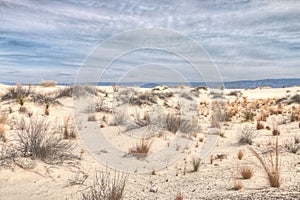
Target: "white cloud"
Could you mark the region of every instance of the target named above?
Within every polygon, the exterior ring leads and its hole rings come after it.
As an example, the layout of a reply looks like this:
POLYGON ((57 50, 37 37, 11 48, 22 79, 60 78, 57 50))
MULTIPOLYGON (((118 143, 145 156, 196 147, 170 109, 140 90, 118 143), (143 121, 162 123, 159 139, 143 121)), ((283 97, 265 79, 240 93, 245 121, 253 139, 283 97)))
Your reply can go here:
MULTIPOLYGON (((299 65, 300 51, 300 1, 258 1, 240 0, 228 1, 224 0, 208 1, 184 0, 170 1, 94 1, 90 0, 80 1, 71 0, 65 1, 48 1, 18 0, 14 1, 4 0, 0 2, 0 66, 1 72, 0 81, 6 81, 13 80, 14 76, 6 76, 5 66, 16 70, 15 76, 20 77, 24 74, 32 80, 39 80, 40 78, 37 73, 32 72, 32 66, 41 71, 48 71, 49 76, 54 77, 57 73, 57 80, 61 71, 68 70, 68 79, 74 79, 77 69, 88 55, 97 45, 115 34, 135 28, 154 27, 169 28, 183 33, 195 40, 204 47, 218 66, 223 75, 225 80, 230 80, 264 78, 280 78, 280 73, 284 77, 297 77, 299 65), (258 70, 268 73, 253 74, 258 70)), ((145 61, 154 62, 165 65, 173 64, 174 60, 167 57, 160 57, 152 54, 153 58, 144 58, 145 61)), ((134 55, 131 60, 125 60, 132 65, 141 63, 134 61, 141 59, 140 55, 134 55)), ((61 76, 61 81, 65 80, 66 76, 61 76)), ((127 43, 136 38, 132 37, 127 43)), ((174 43, 179 43, 175 39, 174 43)), ((182 64, 178 61, 178 65, 182 64)))

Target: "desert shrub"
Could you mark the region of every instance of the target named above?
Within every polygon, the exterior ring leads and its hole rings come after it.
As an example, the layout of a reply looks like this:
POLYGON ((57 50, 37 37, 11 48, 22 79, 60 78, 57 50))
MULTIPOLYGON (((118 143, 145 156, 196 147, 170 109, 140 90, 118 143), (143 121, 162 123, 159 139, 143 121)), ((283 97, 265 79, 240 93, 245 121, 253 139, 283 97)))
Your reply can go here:
POLYGON ((89 187, 90 188, 86 191, 82 192, 82 200, 121 200, 128 180, 128 173, 120 172, 115 171, 113 175, 112 175, 106 170, 107 171, 97 172, 96 175, 93 185, 89 187))
POLYGON ((145 92, 139 92, 135 91, 132 95, 129 100, 129 104, 134 105, 140 106, 145 104, 146 105, 150 105, 154 103, 157 103, 155 97, 152 93, 147 91, 145 92))
POLYGON ((233 90, 235 91, 231 91, 226 95, 231 96, 241 96, 242 95, 241 91, 233 90))
POLYGON ((19 157, 19 152, 11 145, 7 145, 0 142, 0 168, 3 167, 10 167, 12 166, 14 162, 14 158, 19 157))
POLYGON ((45 118, 40 118, 32 117, 28 120, 23 120, 21 127, 19 128, 20 132, 18 134, 18 145, 17 149, 20 151, 23 157, 30 157, 34 159, 40 159, 46 161, 63 160, 71 156, 72 144, 63 140, 62 134, 56 133, 56 131, 51 128, 49 123, 47 122, 45 118))
POLYGON ((253 154, 260 162, 264 170, 267 175, 271 187, 280 187, 281 183, 281 173, 279 163, 279 153, 278 136, 276 137, 275 150, 275 156, 273 155, 273 151, 269 153, 269 158, 263 157, 256 151, 252 148, 250 146, 250 150, 253 154))
POLYGON ((254 132, 249 126, 245 125, 240 131, 240 133, 238 135, 238 142, 241 144, 247 144, 252 145, 253 141, 253 140, 256 136, 256 132, 255 134, 254 132))
POLYGON ((26 89, 21 85, 23 84, 17 84, 16 87, 13 87, 9 88, 8 92, 1 97, 1 100, 6 101, 4 100, 16 99, 20 96, 25 97, 29 96, 31 93, 31 86, 28 87, 28 89, 26 89))
POLYGON ((224 122, 226 118, 226 115, 225 110, 223 110, 219 105, 216 109, 215 107, 211 116, 211 127, 214 128, 221 128, 222 124, 222 122, 224 122))
POLYGON ((180 119, 180 115, 177 114, 173 112, 169 112, 167 115, 166 120, 166 127, 168 131, 175 133, 179 130, 180 125, 181 121, 180 119))
POLYGON ((253 175, 253 168, 249 166, 242 166, 241 168, 240 166, 239 173, 241 174, 242 178, 246 179, 250 179, 253 175))
POLYGON ((139 143, 137 143, 135 147, 129 149, 129 153, 134 156, 138 158, 144 158, 148 155, 150 148, 152 144, 152 142, 150 140, 146 139, 143 138, 139 143))
POLYGON ((183 93, 179 96, 181 97, 191 101, 193 100, 193 97, 191 96, 187 93, 183 93))
POLYGON ((45 87, 55 87, 57 83, 53 80, 41 80, 40 82, 40 86, 45 87))
POLYGON ((86 85, 73 85, 71 86, 67 86, 59 90, 58 95, 57 93, 56 98, 69 97, 73 97, 77 98, 82 97, 88 95, 95 95, 96 91, 95 87, 94 86, 86 85))
POLYGON ((197 158, 193 158, 192 160, 193 172, 197 172, 199 169, 201 163, 201 159, 197 158))
POLYGON ((121 110, 113 112, 114 121, 110 124, 112 125, 124 125, 127 121, 125 116, 125 112, 121 110))
POLYGON ((287 103, 290 104, 295 103, 300 104, 300 95, 298 94, 293 95, 295 96, 290 97, 287 103))
POLYGON ((139 127, 143 127, 148 126, 151 122, 150 116, 149 113, 146 112, 142 114, 142 113, 137 110, 136 111, 134 117, 134 121, 137 126, 139 127))
POLYGON ((193 116, 191 120, 187 119, 183 119, 181 120, 179 130, 183 133, 191 133, 197 130, 198 130, 198 120, 194 117, 193 116))
POLYGON ((253 119, 255 115, 251 110, 245 110, 242 112, 242 116, 244 120, 245 121, 253 121, 253 119))
POLYGON ((163 92, 159 93, 155 93, 156 97, 157 96, 162 100, 164 100, 170 98, 174 96, 174 93, 172 92, 163 92))

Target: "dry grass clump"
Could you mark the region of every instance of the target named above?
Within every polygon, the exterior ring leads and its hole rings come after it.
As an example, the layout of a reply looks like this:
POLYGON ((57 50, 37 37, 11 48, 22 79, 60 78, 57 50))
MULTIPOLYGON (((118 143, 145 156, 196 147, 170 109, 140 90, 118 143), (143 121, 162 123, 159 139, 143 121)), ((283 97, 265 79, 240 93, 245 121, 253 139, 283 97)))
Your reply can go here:
POLYGON ((265 128, 263 122, 259 121, 257 121, 257 127, 256 125, 257 130, 260 130, 265 128))
POLYGON ((256 134, 254 132, 249 126, 245 125, 240 132, 240 134, 238 136, 238 142, 241 144, 247 144, 252 145, 253 141, 253 140, 256 136, 256 134))
POLYGON ((40 82, 40 86, 45 87, 55 87, 57 83, 53 80, 41 80, 40 82))
POLYGON ((238 180, 239 181, 235 181, 234 183, 233 190, 240 190, 244 187, 243 186, 242 182, 238 180))
POLYGON ((72 156, 71 149, 72 151, 72 145, 70 142, 64 141, 60 134, 53 130, 49 123, 47 122, 45 118, 40 118, 32 117, 27 120, 23 118, 20 124, 20 131, 18 134, 18 146, 17 148, 21 153, 23 157, 30 157, 34 159, 40 159, 46 161, 60 160, 62 161, 68 157, 72 156))
POLYGON ((147 139, 143 138, 140 142, 141 143, 137 143, 135 147, 129 149, 129 153, 134 156, 138 158, 144 158, 148 155, 150 148, 152 144, 152 141, 151 141, 147 139))
POLYGON ((82 192, 82 196, 81 199, 84 200, 121 200, 123 197, 124 192, 128 179, 128 173, 120 172, 116 172, 116 170, 112 176, 106 169, 106 171, 98 172, 97 171, 96 176, 93 185, 89 187, 90 188, 86 191, 82 192))
POLYGON ((143 127, 148 126, 151 122, 150 116, 148 112, 145 112, 143 113, 137 110, 135 111, 134 120, 135 124, 139 127, 143 127))
POLYGON ((269 154, 269 158, 264 157, 264 158, 259 154, 253 148, 249 147, 254 156, 259 160, 263 168, 267 175, 271 187, 280 187, 281 183, 281 172, 279 164, 279 153, 278 136, 276 137, 275 150, 275 156, 274 158, 273 151, 269 154))
POLYGON ((180 117, 181 116, 173 112, 169 112, 167 115, 166 120, 166 127, 168 131, 175 133, 179 130, 181 122, 180 117))
POLYGON ((253 175, 253 168, 249 166, 242 166, 241 168, 240 166, 239 173, 241 174, 242 178, 246 179, 250 179, 253 175))
POLYGON ((244 154, 242 150, 239 150, 237 156, 239 160, 243 160, 242 159, 244 156, 244 154))

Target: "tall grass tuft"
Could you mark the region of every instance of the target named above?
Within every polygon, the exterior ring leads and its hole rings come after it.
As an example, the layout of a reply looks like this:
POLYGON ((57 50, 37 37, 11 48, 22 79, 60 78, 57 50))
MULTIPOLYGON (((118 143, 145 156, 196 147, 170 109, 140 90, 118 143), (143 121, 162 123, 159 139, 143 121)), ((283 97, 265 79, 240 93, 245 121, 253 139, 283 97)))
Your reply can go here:
POLYGON ((279 163, 279 153, 278 136, 276 137, 275 150, 275 157, 274 159, 273 152, 270 153, 270 155, 269 159, 264 158, 256 152, 253 148, 249 147, 250 150, 253 154, 260 162, 263 168, 267 175, 271 187, 276 187, 276 188, 280 187, 281 183, 281 173, 279 163))

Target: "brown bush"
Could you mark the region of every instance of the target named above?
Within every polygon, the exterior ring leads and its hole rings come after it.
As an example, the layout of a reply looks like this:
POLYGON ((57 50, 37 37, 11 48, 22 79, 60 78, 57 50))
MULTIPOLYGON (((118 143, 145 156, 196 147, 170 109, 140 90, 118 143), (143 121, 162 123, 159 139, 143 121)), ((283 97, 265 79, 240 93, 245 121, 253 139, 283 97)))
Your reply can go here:
POLYGON ((239 170, 239 171, 241 175, 244 179, 250 179, 253 175, 253 168, 249 166, 242 166, 239 170))

